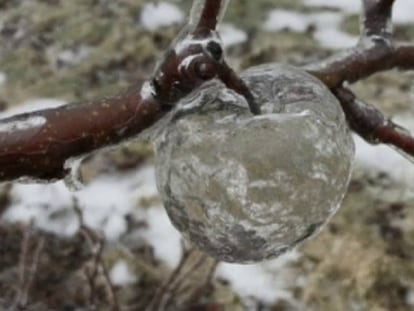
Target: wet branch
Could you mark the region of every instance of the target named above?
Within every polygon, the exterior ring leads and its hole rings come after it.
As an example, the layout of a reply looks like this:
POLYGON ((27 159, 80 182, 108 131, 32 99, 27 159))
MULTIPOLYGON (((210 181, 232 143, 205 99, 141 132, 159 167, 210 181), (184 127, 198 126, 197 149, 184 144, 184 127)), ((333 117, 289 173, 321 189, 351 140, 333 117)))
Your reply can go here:
POLYGON ((227 0, 207 0, 203 2, 205 3, 203 8, 196 28, 200 29, 204 28, 211 29, 216 29, 219 19, 220 13, 224 4, 227 0))
POLYGON ((368 37, 370 36, 377 35, 382 37, 387 38, 392 36, 392 29, 391 18, 393 5, 396 0, 363 0, 363 13, 361 19, 361 34, 368 37))
POLYGON ((348 119, 348 122, 351 128, 367 141, 373 144, 377 144, 382 143, 391 145, 404 154, 412 158, 414 154, 414 140, 412 136, 408 131, 394 123, 391 119, 386 118, 378 109, 373 106, 368 104, 357 98, 355 94, 350 90, 344 87, 334 89, 334 94, 337 96, 348 119))
POLYGON ((143 99, 139 91, 132 91, 123 95, 88 104, 67 106, 19 115, 2 120, 0 124, 0 180, 10 180, 25 176, 37 179, 55 179, 64 177, 67 173, 66 160, 87 153, 105 146, 115 144, 138 134, 149 127, 166 113, 154 99, 143 99))

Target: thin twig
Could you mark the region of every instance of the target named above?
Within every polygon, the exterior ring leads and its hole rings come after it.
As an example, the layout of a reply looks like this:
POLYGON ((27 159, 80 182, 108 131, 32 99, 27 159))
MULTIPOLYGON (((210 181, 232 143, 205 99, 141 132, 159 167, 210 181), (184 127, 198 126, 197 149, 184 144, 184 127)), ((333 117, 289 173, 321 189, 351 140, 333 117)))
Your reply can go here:
POLYGON ((44 248, 45 242, 45 238, 41 236, 37 243, 33 252, 30 251, 33 245, 32 244, 33 237, 34 223, 32 220, 25 230, 21 249, 19 267, 19 289, 14 304, 14 308, 20 309, 24 309, 28 306, 30 294, 31 289, 37 274, 41 253, 44 248))
POLYGON ((388 144, 393 146, 398 150, 402 152, 413 161, 414 149, 414 138, 409 131, 396 124, 391 120, 385 117, 378 109, 373 106, 368 104, 357 98, 355 94, 350 89, 343 87, 334 89, 334 93, 339 100, 348 118, 348 122, 352 129, 367 141, 373 144, 388 144))
POLYGON ((216 268, 217 264, 216 260, 197 250, 192 248, 185 251, 178 265, 154 296, 150 304, 147 306, 146 311, 159 311, 164 310, 168 306, 178 305, 184 308, 187 305, 196 300, 203 291, 211 282, 212 277, 216 268))
POLYGON ((78 219, 80 231, 90 246, 93 252, 92 271, 85 270, 85 274, 87 278, 90 288, 89 302, 93 307, 95 304, 97 287, 96 286, 96 281, 99 276, 103 277, 106 292, 112 311, 121 311, 119 302, 117 297, 115 288, 110 279, 109 272, 103 258, 103 254, 105 243, 104 237, 86 225, 84 221, 82 212, 78 205, 74 203, 74 209, 78 219))
POLYGON ((362 26, 361 35, 366 37, 373 36, 380 36, 381 38, 388 39, 392 36, 392 27, 391 18, 393 5, 395 0, 363 0, 363 14, 361 14, 361 24, 362 26))

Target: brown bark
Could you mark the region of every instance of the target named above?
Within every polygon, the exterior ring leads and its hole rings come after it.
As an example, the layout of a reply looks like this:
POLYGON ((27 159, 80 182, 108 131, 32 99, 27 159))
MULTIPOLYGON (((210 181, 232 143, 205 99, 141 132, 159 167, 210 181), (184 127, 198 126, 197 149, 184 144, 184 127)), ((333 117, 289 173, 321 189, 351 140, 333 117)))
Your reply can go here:
POLYGON ((205 1, 205 4, 203 9, 201 13, 201 16, 198 23, 196 28, 201 29, 216 29, 217 25, 219 21, 218 20, 222 5, 225 0, 211 0, 209 1, 205 1))
POLYGON ((0 180, 10 180, 25 176, 37 179, 51 179, 62 178, 68 172, 64 165, 67 159, 79 156, 105 146, 115 144, 138 134, 156 122, 164 113, 159 104, 153 100, 143 100, 139 92, 135 90, 120 96, 106 99, 88 104, 67 106, 44 110, 12 117, 2 120, 0 124, 0 180))

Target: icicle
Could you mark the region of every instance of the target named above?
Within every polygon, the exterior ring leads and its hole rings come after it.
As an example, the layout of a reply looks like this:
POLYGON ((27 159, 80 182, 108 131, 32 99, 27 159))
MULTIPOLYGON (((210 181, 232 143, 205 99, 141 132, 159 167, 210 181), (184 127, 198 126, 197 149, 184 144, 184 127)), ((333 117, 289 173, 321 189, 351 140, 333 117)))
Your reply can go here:
POLYGON ((74 157, 67 160, 66 160, 64 164, 64 168, 70 170, 70 172, 65 176, 64 181, 65 185, 72 191, 78 191, 84 188, 84 183, 83 185, 82 178, 80 168, 80 166, 84 157, 74 157))

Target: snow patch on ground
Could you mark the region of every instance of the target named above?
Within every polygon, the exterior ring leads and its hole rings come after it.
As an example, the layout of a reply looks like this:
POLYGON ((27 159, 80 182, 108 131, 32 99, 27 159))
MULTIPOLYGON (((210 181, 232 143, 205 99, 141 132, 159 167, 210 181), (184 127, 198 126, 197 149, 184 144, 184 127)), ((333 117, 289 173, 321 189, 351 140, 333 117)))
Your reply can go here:
POLYGON ((155 180, 154 166, 148 166, 128 173, 102 176, 96 179, 79 191, 71 192, 62 181, 48 184, 13 184, 11 192, 11 205, 3 215, 2 221, 13 222, 28 222, 32 220, 39 228, 62 235, 74 235, 80 226, 73 208, 75 200, 81 209, 85 224, 99 232, 103 233, 108 240, 116 240, 127 231, 126 215, 134 213, 148 224, 148 229, 143 231, 143 236, 154 248, 155 255, 172 268, 177 265, 181 257, 181 235, 172 225, 163 207, 159 205, 144 209, 136 208, 140 200, 154 197, 158 195, 155 180))
POLYGON ((173 226, 165 210, 161 205, 157 207, 153 207, 147 210, 146 216, 146 220, 148 224, 148 230, 143 233, 144 238, 154 247, 155 256, 160 259, 171 268, 176 267, 180 260, 182 254, 181 235, 173 226))
POLYGON ((110 274, 110 278, 114 286, 124 286, 126 285, 135 283, 137 280, 136 276, 133 273, 129 268, 127 262, 124 260, 118 260, 113 266, 109 274, 110 274))
POLYGON ((245 265, 222 263, 217 267, 216 276, 220 277, 229 281, 233 289, 242 297, 249 297, 254 298, 269 304, 273 303, 279 299, 290 300, 294 300, 292 291, 289 288, 289 275, 291 272, 288 267, 289 264, 299 259, 299 253, 294 250, 283 255, 273 260, 259 264, 245 265))
POLYGON ((59 64, 64 65, 78 65, 90 55, 93 49, 91 47, 87 46, 81 46, 77 48, 67 49, 66 49, 58 53, 57 58, 59 64))
POLYGON ((271 11, 268 15, 267 19, 264 24, 264 29, 268 31, 278 31, 282 30, 287 29, 297 32, 305 32, 308 28, 310 26, 310 22, 309 15, 293 11, 276 9, 271 11))
MULTIPOLYGON (((269 12, 267 19, 264 23, 263 28, 268 31, 279 31, 287 29, 296 32, 306 32, 308 29, 313 28, 312 33, 313 37, 324 47, 335 49, 342 49, 354 46, 358 41, 358 37, 347 33, 341 29, 341 24, 346 15, 353 14, 360 14, 362 9, 361 5, 361 1, 337 0, 303 0, 306 5, 312 7, 321 7, 321 11, 313 13, 304 13, 293 11, 276 9, 269 12), (323 8, 339 10, 336 12, 329 11, 323 8)), ((393 14, 393 22, 398 23, 414 23, 414 0, 400 0, 395 3, 393 14)))
POLYGON ((361 5, 362 1, 348 0, 303 0, 304 4, 311 7, 324 7, 336 9, 349 13, 359 13, 361 9, 361 5))
POLYGON ((328 48, 337 49, 343 49, 351 47, 356 45, 360 37, 351 35, 341 30, 340 27, 343 17, 339 14, 324 12, 320 13, 314 14, 311 15, 312 22, 316 25, 316 30, 314 33, 314 38, 323 46, 328 48))
POLYGON ((350 47, 355 45, 358 40, 358 36, 353 36, 341 30, 340 27, 343 17, 340 13, 324 12, 308 14, 285 10, 272 10, 269 14, 263 26, 264 29, 268 31, 279 31, 288 29, 297 32, 305 32, 312 27, 314 29, 312 32, 313 37, 324 47, 335 49, 341 49, 350 47))
POLYGON ((414 176, 414 165, 408 160, 406 158, 390 147, 385 145, 373 145, 369 144, 355 134, 354 139, 356 147, 355 159, 357 168, 359 166, 381 172, 385 172, 395 179, 400 180, 401 178, 409 180, 409 179, 413 180, 414 176))
POLYGON ((231 46, 243 43, 247 41, 247 34, 243 30, 239 29, 234 26, 230 24, 221 24, 218 29, 225 48, 226 47, 227 48, 231 46))
POLYGON ((43 228, 48 231, 57 232, 64 235, 73 234, 77 229, 77 223, 73 217, 66 217, 65 211, 73 205, 72 196, 61 181, 53 184, 42 185, 44 184, 22 184, 14 183, 10 195, 12 204, 3 215, 2 220, 13 222, 28 222, 33 219, 38 227, 43 228), (64 214, 58 217, 61 210, 64 214))
MULTIPOLYGON (((362 9, 362 1, 352 0, 304 0, 305 5, 312 7, 325 7, 333 9, 337 9, 342 11, 348 14, 359 14, 362 9)), ((395 2, 393 10, 393 21, 397 23, 410 23, 414 21, 414 0, 399 0, 395 2)))
POLYGON ((153 31, 165 26, 170 26, 170 25, 183 22, 184 18, 184 13, 176 6, 170 3, 166 2, 159 2, 155 3, 150 3, 143 6, 140 16, 140 20, 143 27, 148 30, 153 31))
POLYGON ((93 181, 80 191, 71 193, 62 181, 49 184, 21 184, 15 183, 11 191, 11 206, 3 216, 4 220, 12 222, 22 221, 27 222, 33 219, 36 225, 44 230, 66 235, 73 235, 78 229, 78 221, 72 208, 75 199, 82 211, 85 223, 89 226, 104 233, 107 239, 116 240, 126 231, 127 227, 125 216, 132 210, 140 198, 156 195, 153 167, 148 167, 126 174, 102 176, 93 181))

